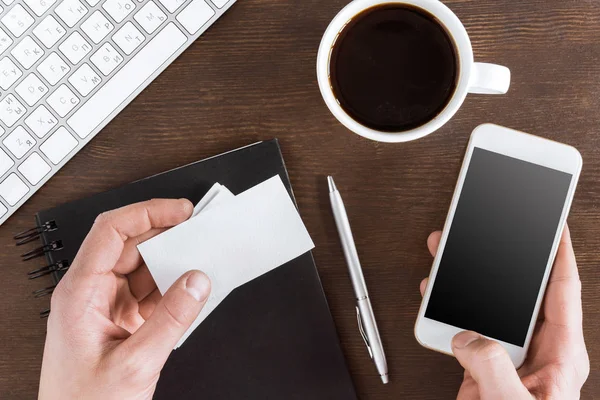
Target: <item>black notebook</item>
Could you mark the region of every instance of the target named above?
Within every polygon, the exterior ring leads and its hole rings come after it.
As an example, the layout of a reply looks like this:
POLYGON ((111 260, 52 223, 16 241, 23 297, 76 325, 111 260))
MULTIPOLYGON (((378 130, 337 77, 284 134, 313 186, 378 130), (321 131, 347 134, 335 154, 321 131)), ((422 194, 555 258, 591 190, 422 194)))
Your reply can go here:
MULTIPOLYGON (((174 350, 160 376, 155 399, 270 399, 353 400, 356 396, 312 255, 308 253, 235 290, 219 306, 189 337, 184 350, 174 350)), ((223 184, 236 195, 278 174, 294 198, 277 139, 249 146, 132 183, 117 189, 41 212, 36 215, 37 228, 20 238, 26 243, 39 235, 43 246, 29 253, 29 257, 44 255, 50 267, 37 271, 37 275, 51 274, 55 285, 65 273, 97 216, 105 211, 152 198, 187 198, 196 204, 215 182, 223 184)), ((38 291, 37 295, 51 293, 52 286, 38 291)))

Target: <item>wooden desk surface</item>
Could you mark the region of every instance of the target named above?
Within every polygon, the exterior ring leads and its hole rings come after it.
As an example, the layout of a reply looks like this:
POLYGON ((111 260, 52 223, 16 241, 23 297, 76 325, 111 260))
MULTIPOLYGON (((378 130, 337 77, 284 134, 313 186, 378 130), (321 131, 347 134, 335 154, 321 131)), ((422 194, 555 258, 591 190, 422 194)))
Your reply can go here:
POLYGON ((329 22, 348 0, 241 0, 13 216, 0 230, 2 279, 0 285, 0 399, 31 399, 36 397, 46 324, 37 316, 48 300, 34 300, 30 294, 43 283, 27 281, 25 273, 43 262, 22 263, 10 236, 32 226, 35 212, 262 139, 279 138, 303 218, 317 246, 314 254, 356 386, 361 399, 454 399, 464 372, 453 358, 422 349, 413 338, 413 326, 420 302, 419 281, 427 275, 432 262, 425 245, 428 234, 443 225, 468 137, 477 124, 492 122, 543 136, 578 147, 586 163, 571 214, 570 223, 582 279, 586 338, 592 362, 592 373, 582 395, 583 399, 600 398, 600 290, 600 118, 600 3, 596 0, 445 0, 469 29, 477 61, 497 62, 509 66, 514 76, 511 91, 507 96, 469 96, 460 112, 446 127, 428 137, 412 143, 393 145, 372 142, 350 133, 335 120, 322 101, 316 82, 315 61, 320 38, 329 22), (345 198, 386 347, 392 383, 382 386, 357 330, 352 291, 328 203, 326 174, 333 174, 345 198))

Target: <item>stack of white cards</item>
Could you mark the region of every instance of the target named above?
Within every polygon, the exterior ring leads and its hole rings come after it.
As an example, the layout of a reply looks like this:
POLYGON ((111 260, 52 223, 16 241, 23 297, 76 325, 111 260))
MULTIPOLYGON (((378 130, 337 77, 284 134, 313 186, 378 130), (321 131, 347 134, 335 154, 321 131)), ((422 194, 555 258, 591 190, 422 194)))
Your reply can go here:
POLYGON ((215 184, 195 208, 191 219, 142 244, 138 248, 162 295, 166 292, 173 283, 189 270, 197 269, 206 273, 211 280, 212 288, 211 294, 202 312, 175 348, 179 348, 189 336, 226 297, 235 289, 313 249, 314 245, 280 177, 276 176, 236 196, 221 184, 215 184))

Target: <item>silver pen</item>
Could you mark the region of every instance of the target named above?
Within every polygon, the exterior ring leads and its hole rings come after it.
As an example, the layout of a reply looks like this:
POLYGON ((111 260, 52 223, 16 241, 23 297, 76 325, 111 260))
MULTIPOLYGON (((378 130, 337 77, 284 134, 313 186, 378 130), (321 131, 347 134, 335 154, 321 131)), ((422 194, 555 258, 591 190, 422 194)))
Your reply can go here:
POLYGON ((333 177, 329 176, 328 180, 331 204, 335 220, 354 289, 357 301, 357 305, 356 310, 359 330, 364 340, 370 355, 384 384, 389 383, 388 369, 383 347, 374 314, 369 297, 367 288, 352 233, 348 218, 342 198, 334 183, 333 177))

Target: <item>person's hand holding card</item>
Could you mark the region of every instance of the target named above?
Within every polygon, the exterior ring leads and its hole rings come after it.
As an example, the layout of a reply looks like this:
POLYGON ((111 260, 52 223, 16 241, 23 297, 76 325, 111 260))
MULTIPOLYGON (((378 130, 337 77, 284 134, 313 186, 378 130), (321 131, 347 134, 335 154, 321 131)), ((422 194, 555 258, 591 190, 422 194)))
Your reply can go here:
POLYGON ((102 214, 96 221, 69 270, 57 287, 53 294, 42 366, 39 394, 39 399, 151 399, 161 371, 174 346, 198 316, 210 292, 210 281, 204 273, 192 271, 196 266, 191 264, 185 274, 181 274, 162 297, 138 252, 136 245, 188 219, 192 214, 192 204, 185 200, 154 200, 129 206, 102 214))

